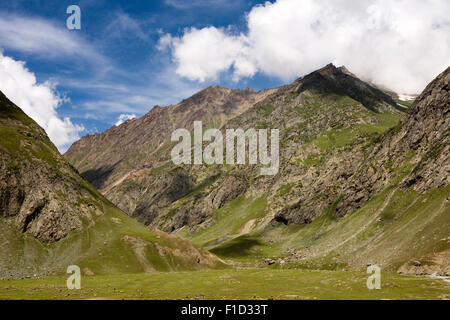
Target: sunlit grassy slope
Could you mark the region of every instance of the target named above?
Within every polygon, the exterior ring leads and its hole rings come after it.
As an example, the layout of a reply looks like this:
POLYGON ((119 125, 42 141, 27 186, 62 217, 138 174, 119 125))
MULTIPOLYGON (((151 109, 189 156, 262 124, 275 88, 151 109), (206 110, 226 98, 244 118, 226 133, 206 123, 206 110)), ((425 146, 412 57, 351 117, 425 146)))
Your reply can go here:
MULTIPOLYGON (((194 244, 208 248, 213 248, 218 244, 236 237, 245 232, 245 228, 247 224, 257 223, 258 219, 262 219, 266 215, 267 200, 264 198, 252 199, 248 199, 243 196, 242 195, 217 211, 214 218, 217 223, 211 227, 199 231, 191 238, 194 244)), ((180 235, 189 237, 184 228, 178 233, 180 235)))
POLYGON ((266 201, 262 198, 256 200, 239 198, 219 210, 216 215, 217 223, 212 227, 187 236, 195 243, 209 249, 214 253, 224 258, 248 262, 259 262, 268 257, 287 258, 293 252, 302 257, 299 261, 285 264, 293 267, 331 269, 359 269, 370 263, 393 270, 414 257, 425 255, 431 249, 441 251, 448 249, 450 245, 446 240, 450 226, 450 203, 446 199, 450 192, 450 186, 433 190, 420 196, 413 191, 404 191, 393 186, 386 189, 363 207, 345 218, 337 219, 333 217, 334 207, 329 207, 318 218, 308 225, 290 225, 265 226, 245 234, 239 234, 249 221, 256 221, 263 216, 266 201))

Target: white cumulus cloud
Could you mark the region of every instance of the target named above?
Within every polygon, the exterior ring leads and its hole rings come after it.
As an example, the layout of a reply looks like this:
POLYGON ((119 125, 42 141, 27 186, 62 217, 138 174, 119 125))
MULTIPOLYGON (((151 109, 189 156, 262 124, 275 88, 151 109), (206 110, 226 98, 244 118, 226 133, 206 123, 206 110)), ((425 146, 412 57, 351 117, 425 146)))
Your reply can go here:
POLYGON ((61 97, 54 89, 54 86, 50 83, 38 83, 34 73, 30 72, 25 66, 25 62, 15 60, 0 53, 0 90, 13 102, 18 106, 44 129, 53 143, 57 146, 60 151, 64 152, 70 144, 79 139, 79 133, 85 130, 83 126, 72 123, 69 118, 59 118, 57 111, 58 106, 68 98, 61 97))
POLYGON ((121 114, 118 118, 117 123, 116 121, 115 126, 118 126, 125 122, 125 121, 136 118, 136 114, 121 114))
POLYGON ((232 72, 234 79, 238 80, 244 77, 251 77, 258 72, 288 80, 308 73, 330 62, 340 65, 346 65, 350 70, 363 78, 401 93, 419 93, 428 82, 450 65, 450 1, 446 0, 278 0, 253 7, 247 15, 247 31, 239 34, 233 31, 234 27, 218 28, 211 26, 200 29, 186 28, 182 36, 162 35, 158 46, 160 50, 170 50, 178 75, 192 80, 203 81, 215 79, 223 72, 232 72))
POLYGON ((157 47, 161 49, 167 47, 172 48, 173 57, 177 64, 177 73, 192 80, 204 81, 208 79, 215 79, 219 73, 229 69, 233 65, 236 80, 239 76, 251 76, 256 72, 256 68, 254 64, 249 61, 249 47, 245 45, 246 37, 229 35, 226 30, 218 29, 214 27, 208 27, 201 29, 192 28, 187 30, 182 38, 173 37, 166 35, 161 38, 157 47))

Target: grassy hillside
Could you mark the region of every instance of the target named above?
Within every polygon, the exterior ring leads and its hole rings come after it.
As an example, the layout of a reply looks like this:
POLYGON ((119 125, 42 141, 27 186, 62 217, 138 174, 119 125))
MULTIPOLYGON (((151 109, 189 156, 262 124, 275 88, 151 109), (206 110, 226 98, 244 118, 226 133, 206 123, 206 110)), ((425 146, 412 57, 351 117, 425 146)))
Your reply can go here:
MULTIPOLYGON (((385 269, 394 271, 406 262, 418 260, 424 265, 435 265, 434 259, 450 248, 448 233, 450 229, 450 201, 446 200, 450 192, 450 185, 445 188, 433 190, 421 196, 412 191, 405 192, 394 187, 390 187, 378 195, 366 205, 345 218, 335 218, 333 214, 334 206, 327 208, 318 218, 308 225, 273 225, 259 228, 247 234, 241 235, 225 241, 219 226, 215 234, 216 244, 211 240, 203 242, 204 234, 208 234, 210 239, 215 238, 211 235, 212 229, 196 233, 188 237, 195 243, 206 245, 212 252, 224 258, 247 262, 261 262, 268 257, 277 259, 279 267, 340 270, 364 268, 367 264, 376 264, 385 269)), ((220 219, 216 225, 221 226, 224 223, 220 219)), ((232 219, 237 217, 227 217, 232 219)))
POLYGON ((64 273, 69 265, 78 265, 87 274, 107 274, 185 270, 223 267, 224 265, 218 258, 203 250, 198 249, 187 241, 142 225, 122 212, 106 199, 75 171, 60 154, 41 128, 0 92, 0 246, 0 278, 10 278, 33 277, 64 273))
POLYGON ((123 213, 112 205, 104 203, 105 214, 94 218, 94 225, 82 230, 74 231, 67 237, 55 243, 47 244, 42 243, 29 234, 23 234, 15 227, 12 218, 0 218, 0 242, 4 250, 0 251, 1 270, 4 277, 13 277, 19 272, 25 271, 28 276, 64 273, 68 265, 78 265, 83 270, 89 270, 97 274, 108 274, 184 270, 195 270, 207 267, 214 268, 224 266, 215 257, 204 251, 197 249, 187 241, 166 234, 156 230, 151 230, 123 213))

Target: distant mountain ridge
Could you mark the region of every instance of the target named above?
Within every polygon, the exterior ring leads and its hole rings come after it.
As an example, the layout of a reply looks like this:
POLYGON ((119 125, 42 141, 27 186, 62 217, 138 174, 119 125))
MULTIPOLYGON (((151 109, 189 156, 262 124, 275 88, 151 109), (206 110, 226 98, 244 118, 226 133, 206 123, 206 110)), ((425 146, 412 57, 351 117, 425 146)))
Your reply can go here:
POLYGON ((161 150, 161 146, 169 142, 171 132, 177 128, 192 128, 194 121, 202 119, 205 125, 213 127, 221 126, 228 120, 241 113, 270 94, 273 90, 264 90, 257 93, 250 89, 240 90, 234 90, 217 86, 211 86, 188 98, 175 105, 166 107, 156 106, 141 118, 129 120, 117 127, 113 127, 101 134, 88 135, 82 138, 71 146, 64 156, 72 161, 78 169, 93 185, 102 190, 119 180, 133 169, 151 167, 160 160, 159 152, 168 150, 161 150), (133 161, 131 168, 126 164, 133 161), (95 144, 96 148, 92 148, 95 144))

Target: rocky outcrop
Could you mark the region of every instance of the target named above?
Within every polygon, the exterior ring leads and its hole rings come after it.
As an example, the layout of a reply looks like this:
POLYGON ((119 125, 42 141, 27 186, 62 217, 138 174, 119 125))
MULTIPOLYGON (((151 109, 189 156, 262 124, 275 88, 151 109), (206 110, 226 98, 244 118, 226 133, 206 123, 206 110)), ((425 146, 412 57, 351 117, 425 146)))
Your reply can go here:
POLYGON ((218 209, 222 207, 227 203, 235 199, 240 195, 245 194, 247 187, 246 182, 241 178, 234 176, 228 176, 222 180, 220 186, 211 193, 209 197, 211 201, 213 206, 218 209))

